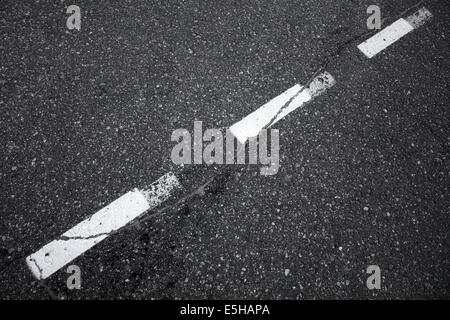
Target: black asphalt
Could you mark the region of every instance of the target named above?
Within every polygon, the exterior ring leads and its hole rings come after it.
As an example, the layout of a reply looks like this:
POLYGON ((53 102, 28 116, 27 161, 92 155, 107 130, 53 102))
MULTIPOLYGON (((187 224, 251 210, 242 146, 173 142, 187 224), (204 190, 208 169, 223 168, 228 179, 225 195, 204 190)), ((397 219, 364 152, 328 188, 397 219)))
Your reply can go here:
POLYGON ((82 290, 67 290, 65 267, 46 281, 49 290, 66 299, 130 298, 141 299, 232 299, 366 299, 450 298, 449 181, 450 116, 448 107, 450 6, 444 1, 424 1, 434 18, 370 60, 355 47, 367 37, 343 47, 343 43, 366 31, 366 7, 377 3, 387 23, 417 1, 327 1, 323 0, 213 1, 21 1, 5 0, 0 3, 1 63, 0 127, 1 139, 0 299, 49 299, 49 292, 32 277, 25 264, 25 257, 134 187, 142 188, 169 171, 181 172, 186 192, 219 173, 221 168, 201 166, 176 167, 170 160, 172 130, 183 128, 193 131, 194 120, 202 120, 204 128, 228 127, 296 83, 304 84, 330 56, 327 68, 338 83, 326 93, 276 124, 280 132, 280 170, 276 176, 260 176, 258 166, 231 166, 228 176, 220 176, 212 190, 139 226, 115 234, 74 261, 82 270, 82 290), (71 4, 79 5, 82 13, 81 31, 66 29, 66 7, 71 4), (382 276, 382 290, 367 290, 366 283, 368 265, 379 265, 382 276))

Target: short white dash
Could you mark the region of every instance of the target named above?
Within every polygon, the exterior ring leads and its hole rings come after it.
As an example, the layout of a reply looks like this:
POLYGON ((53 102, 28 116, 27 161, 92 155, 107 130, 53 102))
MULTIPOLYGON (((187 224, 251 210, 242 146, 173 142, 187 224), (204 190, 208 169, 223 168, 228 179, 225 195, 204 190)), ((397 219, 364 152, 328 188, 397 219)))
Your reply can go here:
POLYGON ((243 145, 247 139, 258 135, 261 130, 268 126, 270 127, 290 113, 306 103, 323 92, 328 88, 335 84, 335 80, 327 71, 315 77, 309 87, 304 89, 301 85, 297 84, 280 95, 271 100, 241 120, 230 127, 231 132, 243 145))
POLYGON ((172 195, 174 190, 181 188, 181 185, 177 177, 171 171, 163 176, 146 188, 142 190, 143 195, 145 196, 148 202, 150 207, 153 208, 157 206, 168 199, 172 195))
POLYGON ((47 244, 37 251, 26 258, 26 262, 32 273, 38 279, 45 279, 76 258, 106 238, 113 232, 121 228, 148 210, 157 206, 170 197, 176 189, 181 187, 180 183, 173 173, 168 173, 157 180, 148 189, 140 191, 136 189, 127 193, 114 201, 87 219, 78 224, 57 239, 47 244))
POLYGON ((413 30, 419 27, 432 17, 432 15, 426 8, 422 8, 406 18, 401 18, 357 46, 359 50, 365 54, 370 59, 388 47, 413 30))

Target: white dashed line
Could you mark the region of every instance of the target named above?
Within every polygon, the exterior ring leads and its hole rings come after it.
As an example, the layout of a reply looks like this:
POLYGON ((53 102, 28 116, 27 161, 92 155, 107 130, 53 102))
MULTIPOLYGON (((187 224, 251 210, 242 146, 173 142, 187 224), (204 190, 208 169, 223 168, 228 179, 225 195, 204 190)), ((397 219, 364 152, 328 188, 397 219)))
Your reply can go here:
POLYGON ((230 130, 237 139, 243 144, 245 143, 247 139, 258 135, 260 131, 268 125, 270 127, 290 113, 306 103, 323 92, 328 88, 335 84, 335 80, 328 72, 324 72, 313 79, 313 80, 307 89, 298 84, 287 90, 241 120, 230 127, 230 130))
POLYGON ((403 17, 399 19, 373 36, 357 46, 360 51, 364 53, 366 57, 371 58, 394 43, 401 38, 413 30, 419 27, 432 17, 432 14, 425 8, 421 8, 413 14, 404 19, 403 17))
POLYGON ((169 198, 175 190, 181 187, 180 183, 173 173, 169 173, 156 180, 148 189, 141 191, 136 189, 125 194, 87 219, 70 229, 57 239, 49 243, 25 259, 33 275, 38 279, 45 279, 76 258, 106 238, 113 232, 121 228, 148 210, 154 208, 169 198))

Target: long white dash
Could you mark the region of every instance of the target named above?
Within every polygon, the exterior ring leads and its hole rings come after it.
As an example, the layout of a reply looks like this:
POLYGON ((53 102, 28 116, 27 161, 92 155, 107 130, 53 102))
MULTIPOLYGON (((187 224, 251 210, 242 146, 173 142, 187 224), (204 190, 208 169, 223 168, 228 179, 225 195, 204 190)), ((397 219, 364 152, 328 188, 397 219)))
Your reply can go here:
POLYGON ((327 89, 331 87, 335 84, 334 78, 327 72, 323 72, 315 78, 307 88, 303 88, 301 85, 297 84, 280 95, 271 100, 238 122, 229 127, 231 132, 243 145, 248 138, 257 136, 262 129, 268 125, 270 127, 290 113, 322 93, 327 89))
POLYGON ((97 212, 89 218, 76 225, 57 239, 47 244, 37 251, 26 258, 26 262, 32 273, 39 280, 45 279, 76 258, 106 238, 113 232, 121 228, 148 210, 154 208, 169 198, 175 190, 181 187, 181 185, 176 177, 173 173, 169 172, 150 185, 149 189, 141 190, 136 189, 125 194, 97 212))
POLYGON ((418 28, 431 18, 433 14, 423 7, 411 15, 406 18, 401 18, 357 46, 360 51, 364 53, 366 57, 371 58, 394 43, 401 38, 413 30, 418 28))

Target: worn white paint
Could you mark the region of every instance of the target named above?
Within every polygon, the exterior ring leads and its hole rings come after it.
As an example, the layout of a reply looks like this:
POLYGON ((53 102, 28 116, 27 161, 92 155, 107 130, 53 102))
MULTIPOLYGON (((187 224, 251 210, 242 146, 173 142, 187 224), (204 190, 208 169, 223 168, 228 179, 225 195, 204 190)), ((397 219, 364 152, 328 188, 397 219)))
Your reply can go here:
POLYGON ((81 222, 66 232, 57 239, 47 244, 37 251, 26 258, 26 262, 34 276, 38 279, 45 279, 76 258, 109 236, 113 232, 121 228, 148 210, 157 206, 170 197, 174 190, 180 187, 178 180, 173 173, 168 173, 159 179, 146 190, 142 191, 136 189, 125 194, 87 219, 81 222))
POLYGON ((329 73, 325 72, 316 77, 308 88, 304 88, 301 85, 297 84, 273 99, 241 120, 230 127, 230 132, 238 139, 240 143, 244 144, 247 139, 257 136, 259 132, 267 126, 270 127, 290 113, 308 102, 314 97, 318 96, 327 89, 335 84, 333 77, 329 73))
POLYGON ((303 90, 300 94, 298 94, 303 87, 298 84, 278 96, 230 127, 231 133, 243 144, 249 138, 257 136, 262 129, 270 122, 290 99, 292 100, 289 104, 279 115, 273 123, 273 124, 279 121, 283 117, 310 100, 311 98, 307 90, 303 90), (298 95, 293 99, 292 98, 296 95, 298 95))
POLYGON ((405 18, 400 18, 390 25, 357 46, 360 51, 364 53, 366 57, 371 58, 373 57, 415 29, 419 27, 433 16, 426 8, 421 8, 413 14, 404 19, 405 18))

